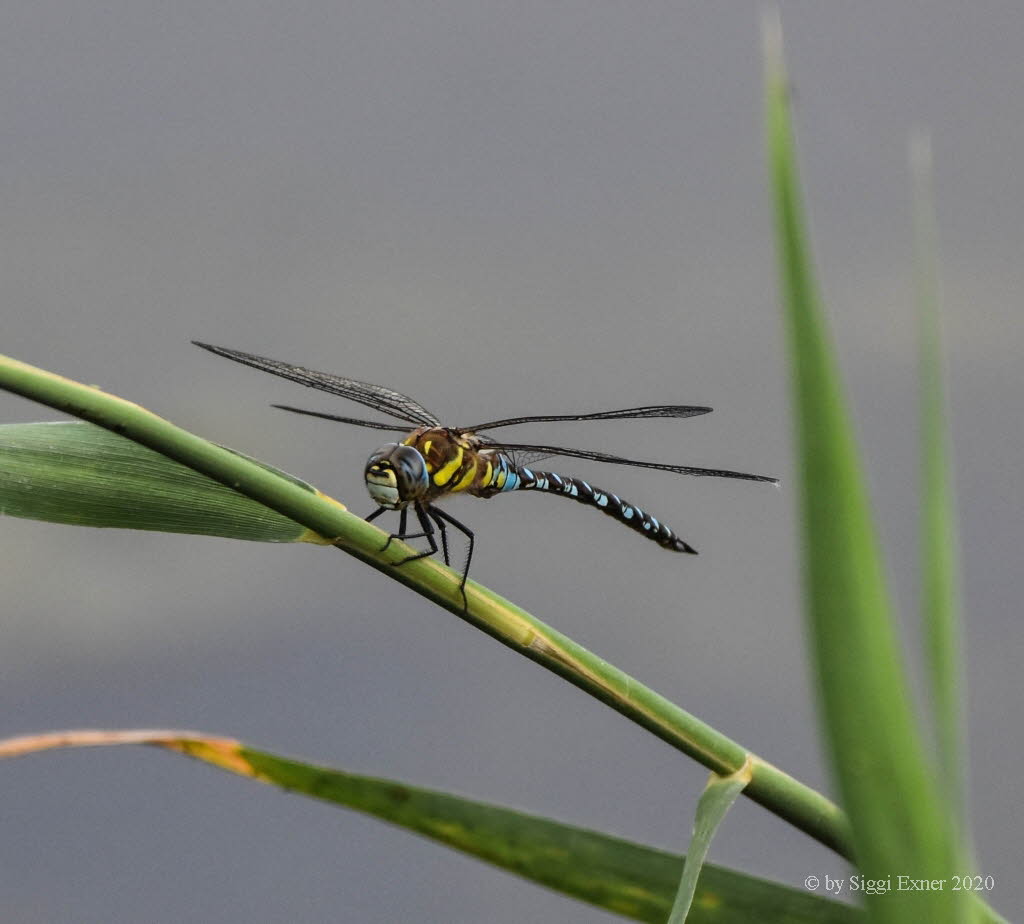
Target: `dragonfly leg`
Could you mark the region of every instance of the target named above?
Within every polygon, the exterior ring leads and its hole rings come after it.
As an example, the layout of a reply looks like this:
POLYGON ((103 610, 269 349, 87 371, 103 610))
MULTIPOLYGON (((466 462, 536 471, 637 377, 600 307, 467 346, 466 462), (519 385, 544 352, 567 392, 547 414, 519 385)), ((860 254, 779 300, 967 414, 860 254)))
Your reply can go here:
MULTIPOLYGON (((408 516, 407 508, 403 508, 400 512, 400 519, 398 532, 390 533, 385 544, 380 550, 382 552, 388 549, 394 539, 405 540, 416 538, 429 538, 434 531, 432 526, 424 521, 422 516, 418 514, 421 523, 425 528, 425 532, 415 533, 408 533, 406 529, 408 516)), ((371 522, 390 508, 380 507, 364 519, 367 522, 371 522)), ((433 554, 437 551, 436 546, 424 554, 433 554)))
POLYGON ((414 538, 426 538, 429 548, 425 551, 413 554, 390 564, 397 566, 436 554, 438 550, 438 545, 435 536, 435 529, 425 514, 420 504, 416 504, 415 507, 418 519, 424 531, 419 533, 410 533, 406 532, 408 508, 402 508, 400 517, 399 532, 390 535, 388 541, 380 551, 386 550, 393 539, 398 539, 405 541, 414 538))
MULTIPOLYGON (((387 541, 380 551, 382 552, 388 549, 393 539, 398 538, 404 538, 406 534, 407 516, 407 511, 404 507, 400 513, 400 520, 398 533, 393 533, 389 534, 387 541)), ((371 522, 388 508, 380 507, 377 510, 366 518, 366 522, 371 522)))
POLYGON ((445 533, 445 523, 450 524, 468 538, 468 550, 460 584, 460 592, 463 598, 464 610, 468 608, 468 599, 465 592, 465 587, 472 558, 475 542, 475 534, 466 526, 439 508, 429 507, 426 512, 437 525, 443 537, 445 533))
MULTIPOLYGON (((436 524, 441 543, 442 553, 445 565, 450 567, 451 565, 448 542, 447 531, 447 526, 443 518, 437 515, 433 508, 428 507, 423 511, 418 511, 422 522, 427 515, 436 524)), ((428 524, 424 523, 425 529, 428 524)))

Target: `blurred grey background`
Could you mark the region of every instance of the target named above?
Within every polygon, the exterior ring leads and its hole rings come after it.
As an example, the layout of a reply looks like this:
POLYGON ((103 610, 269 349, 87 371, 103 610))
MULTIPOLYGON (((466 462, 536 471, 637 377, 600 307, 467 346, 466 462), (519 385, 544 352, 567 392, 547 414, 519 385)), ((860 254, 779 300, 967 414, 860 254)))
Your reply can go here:
MULTIPOLYGON (((75 3, 7 4, 0 17, 2 351, 128 397, 181 424, 307 478, 364 514, 372 510, 360 473, 380 434, 277 413, 273 401, 350 414, 356 409, 190 347, 195 337, 408 391, 454 424, 520 413, 561 413, 667 402, 713 404, 716 413, 697 420, 534 427, 527 436, 643 457, 779 474, 783 489, 566 462, 563 467, 648 508, 701 549, 696 560, 670 555, 591 510, 530 495, 450 505, 479 535, 473 575, 809 784, 828 789, 801 634, 789 411, 762 143, 758 5, 689 3, 75 3)), ((0 670, 3 734, 82 726, 179 726, 239 737, 259 747, 503 803, 681 850, 707 772, 596 702, 394 583, 332 550, 73 528, 9 519, 0 522, 4 597, 0 670)), ((894 589, 911 644, 917 619, 915 356, 907 140, 911 125, 929 126, 934 142, 968 629, 973 807, 980 871, 996 878, 995 904, 1012 916, 1023 904, 1019 783, 1024 631, 1020 517, 1024 155, 1024 9, 1013 3, 783 4, 782 11, 818 260, 863 443, 894 589)), ((586 921, 614 919, 374 821, 144 749, 52 753, 0 765, 0 894, 7 922, 334 921, 586 921)), ((743 799, 714 842, 712 860, 799 886, 806 874, 847 875, 840 859, 743 799)), ((53 419, 51 411, 3 395, 2 420, 53 419)))

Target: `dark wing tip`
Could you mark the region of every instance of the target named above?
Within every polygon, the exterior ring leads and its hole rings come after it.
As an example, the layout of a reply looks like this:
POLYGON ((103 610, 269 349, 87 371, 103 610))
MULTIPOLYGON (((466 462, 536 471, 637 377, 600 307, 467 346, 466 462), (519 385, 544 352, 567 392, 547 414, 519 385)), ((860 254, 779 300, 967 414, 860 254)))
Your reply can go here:
POLYGON ((734 472, 719 472, 715 471, 710 474, 718 475, 739 480, 746 480, 761 483, 769 484, 779 489, 781 483, 779 479, 773 476, 762 475, 734 472))
POLYGON ((233 356, 243 356, 248 355, 235 350, 211 344, 196 340, 191 340, 192 344, 215 354, 228 357, 233 356))
POLYGON ((191 343, 201 348, 214 354, 230 358, 238 355, 238 352, 230 349, 192 339, 191 343))
POLYGON ((680 538, 676 537, 670 547, 673 551, 690 554, 697 555, 698 551, 680 538))

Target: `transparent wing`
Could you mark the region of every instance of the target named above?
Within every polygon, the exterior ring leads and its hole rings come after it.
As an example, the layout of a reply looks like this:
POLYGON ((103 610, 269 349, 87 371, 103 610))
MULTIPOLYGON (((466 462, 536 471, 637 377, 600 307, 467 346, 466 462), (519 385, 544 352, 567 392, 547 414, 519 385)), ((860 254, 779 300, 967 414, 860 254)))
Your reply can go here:
POLYGON ((297 366, 272 359, 200 342, 193 340, 194 344, 215 354, 318 390, 344 397, 416 426, 440 426, 438 418, 409 397, 387 388, 297 366))
POLYGON ((497 448, 506 449, 516 454, 525 453, 538 453, 545 456, 561 456, 652 469, 697 476, 708 476, 764 482, 777 485, 779 480, 773 477, 718 469, 710 469, 664 463, 649 462, 630 459, 596 451, 555 447, 542 445, 509 443, 500 442, 492 444, 497 448))
POLYGON ((498 444, 504 454, 509 457, 516 466, 525 467, 534 467, 540 462, 551 457, 551 453, 527 451, 518 451, 510 450, 502 444, 498 444))
POLYGON ((397 426, 390 424, 353 418, 297 408, 283 405, 273 404, 272 407, 303 415, 315 417, 359 426, 363 427, 402 433, 408 433, 408 426, 397 426))
POLYGON ((703 415, 711 412, 713 408, 700 406, 649 406, 579 415, 544 415, 509 418, 493 421, 462 429, 471 432, 476 432, 527 423, 558 421, 574 421, 649 418, 685 418, 703 415))

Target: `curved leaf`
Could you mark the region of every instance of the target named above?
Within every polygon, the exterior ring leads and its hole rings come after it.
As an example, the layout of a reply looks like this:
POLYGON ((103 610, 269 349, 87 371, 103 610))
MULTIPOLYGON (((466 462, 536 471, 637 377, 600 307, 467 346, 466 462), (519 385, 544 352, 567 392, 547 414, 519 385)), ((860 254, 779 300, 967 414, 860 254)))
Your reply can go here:
MULTIPOLYGON (((605 834, 443 792, 305 763, 251 748, 237 740, 175 730, 106 731, 78 730, 0 740, 0 757, 13 757, 57 747, 133 744, 150 744, 196 758, 228 771, 368 814, 426 837, 552 889, 635 920, 664 923, 676 892, 685 858, 605 834)), ((688 921, 695 924, 854 924, 865 919, 852 907, 706 863, 703 868, 688 921)))
MULTIPOLYGON (((161 454, 93 424, 75 421, 0 425, 0 511, 11 516, 85 526, 149 530, 206 535, 266 542, 288 542, 320 540, 303 526, 161 454)), ((280 471, 263 466, 313 493, 315 488, 280 471)))

